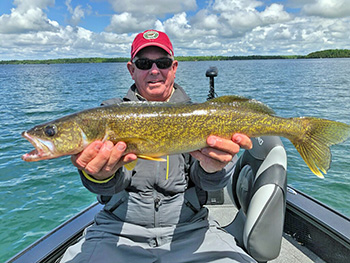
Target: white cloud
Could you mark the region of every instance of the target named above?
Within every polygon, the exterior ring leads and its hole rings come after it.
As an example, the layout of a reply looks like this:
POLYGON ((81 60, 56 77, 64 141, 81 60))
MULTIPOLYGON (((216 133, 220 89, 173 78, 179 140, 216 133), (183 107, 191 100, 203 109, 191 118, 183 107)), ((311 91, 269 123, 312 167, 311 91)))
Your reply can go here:
POLYGON ((156 22, 156 17, 154 16, 145 15, 141 17, 137 16, 133 16, 133 14, 126 12, 122 12, 124 13, 114 15, 112 16, 110 24, 106 27, 106 31, 110 32, 121 33, 138 32, 143 31, 150 28, 154 28, 155 20, 156 22))
POLYGON ((196 4, 196 0, 108 0, 111 4, 114 10, 119 13, 127 12, 130 13, 135 13, 145 15, 144 14, 161 16, 166 14, 183 12, 184 11, 195 10, 197 6, 196 4))
POLYGON ((264 24, 271 24, 285 22, 290 20, 291 19, 291 15, 287 13, 284 9, 283 5, 279 4, 273 4, 270 6, 266 7, 266 9, 262 12, 261 12, 260 16, 264 24))
POLYGON ((32 58, 37 59, 59 58, 76 57, 92 57, 96 56, 100 57, 113 56, 127 56, 130 51, 130 44, 134 36, 112 34, 104 32, 100 33, 96 33, 81 27, 76 27, 69 26, 65 27, 61 27, 58 32, 41 32, 20 34, 20 36, 13 34, 0 34, 0 59, 28 59, 32 58))
POLYGON ((25 0, 14 0, 13 3, 14 5, 18 7, 18 11, 23 11, 34 8, 46 9, 49 6, 53 6, 55 2, 55 0, 29 0, 31 1, 25 0))
MULTIPOLYGON (((268 26, 272 24, 287 22, 293 18, 285 11, 282 5, 274 4, 267 6, 264 10, 259 12, 256 8, 262 4, 256 1, 239 1, 217 0, 211 5, 204 9, 200 10, 192 17, 188 17, 185 13, 177 14, 163 23, 165 31, 175 40, 175 51, 178 47, 182 53, 188 49, 192 52, 215 54, 228 54, 235 50, 230 43, 240 41, 238 40, 251 32, 256 28, 268 26)), ((240 47, 238 50, 242 50, 240 47)))
POLYGON ((316 0, 311 3, 304 5, 302 9, 307 15, 311 15, 329 18, 339 18, 343 17, 350 16, 350 0, 316 0))
POLYGON ((289 7, 296 8, 300 8, 303 15, 308 16, 318 16, 326 18, 341 18, 345 17, 350 16, 350 0, 289 0, 287 3, 289 7))
POLYGON ((262 2, 253 0, 216 0, 213 5, 213 10, 217 12, 237 12, 243 10, 249 12, 255 11, 255 9, 263 4, 262 2))
POLYGON ((211 30, 220 28, 220 24, 219 17, 215 14, 210 13, 209 10, 205 9, 201 9, 203 10, 199 10, 196 14, 191 20, 192 24, 197 25, 203 29, 206 30, 211 30))
POLYGON ((272 4, 271 6, 267 6, 264 11, 258 11, 256 8, 260 6, 262 2, 254 1, 243 1, 221 0, 216 0, 210 8, 199 10, 191 21, 194 29, 210 30, 207 32, 202 32, 207 35, 208 33, 217 35, 218 37, 233 38, 241 37, 255 28, 259 26, 264 26, 275 23, 285 22, 293 18, 285 11, 283 6, 279 4, 272 4))
POLYGON ((170 35, 180 40, 181 39, 194 33, 191 30, 191 25, 190 25, 188 20, 187 19, 187 14, 184 12, 177 14, 167 20, 163 23, 165 31, 170 35))
POLYGON ((78 25, 83 18, 85 17, 85 13, 90 14, 92 9, 90 5, 85 5, 88 7, 84 8, 82 5, 78 5, 74 8, 72 7, 71 2, 73 0, 66 0, 65 4, 67 7, 67 9, 71 15, 71 17, 70 22, 74 25, 78 25))
POLYGON ((186 11, 195 10, 197 6, 195 0, 152 0, 154 1, 146 0, 125 0, 121 1, 115 0, 108 0, 112 5, 114 10, 118 14, 114 14, 111 19, 110 24, 106 27, 106 31, 118 33, 131 33, 129 32, 137 33, 151 28, 158 29, 164 28, 158 18, 170 13, 179 14, 186 11))
POLYGON ((56 24, 51 21, 43 11, 48 6, 53 4, 55 0, 35 0, 31 1, 19 0, 15 0, 14 3, 17 7, 11 9, 11 14, 4 14, 0 16, 0 33, 13 34, 30 32, 49 31, 53 31, 57 30, 56 24))
POLYGON ((340 30, 350 26, 350 22, 347 18, 341 21, 325 20, 318 17, 296 17, 296 18, 286 23, 269 25, 264 27, 258 27, 253 30, 242 38, 242 46, 249 47, 243 52, 251 52, 259 54, 296 54, 305 55, 311 52, 318 50, 337 48, 344 48, 348 46, 349 37, 349 33, 340 37, 335 33, 334 29, 337 28, 340 30))

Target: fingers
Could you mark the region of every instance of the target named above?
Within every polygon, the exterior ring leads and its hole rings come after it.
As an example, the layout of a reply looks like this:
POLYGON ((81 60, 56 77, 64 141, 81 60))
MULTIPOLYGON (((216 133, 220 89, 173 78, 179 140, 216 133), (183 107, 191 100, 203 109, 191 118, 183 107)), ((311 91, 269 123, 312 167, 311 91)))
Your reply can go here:
MULTIPOLYGON (((227 152, 223 150, 219 150, 215 148, 209 147, 199 150, 204 155, 214 159, 220 162, 227 163, 231 161, 233 157, 236 153, 232 151, 228 152, 227 152)), ((239 152, 239 148, 238 146, 238 150, 239 152)))
POLYGON ((207 140, 207 142, 208 146, 213 147, 220 150, 233 154, 237 154, 238 153, 240 148, 246 149, 248 150, 252 148, 252 143, 249 137, 243 134, 241 134, 237 133, 233 135, 231 140, 224 139, 220 137, 214 136, 209 136, 207 140))
POLYGON ((96 156, 99 152, 103 144, 101 141, 96 141, 92 143, 88 146, 88 147, 81 152, 81 153, 74 155, 71 156, 71 160, 73 164, 74 165, 79 169, 84 169, 91 160, 96 157, 96 156))
MULTIPOLYGON (((90 161, 86 166, 85 169, 89 174, 94 175, 98 174, 102 169, 105 165, 107 165, 109 160, 111 156, 112 148, 113 150, 114 144, 110 141, 106 141, 102 146, 100 150, 96 156, 92 159, 90 161)), ((118 156, 115 158, 119 160, 122 154, 122 153, 118 156)), ((110 164, 108 167, 112 166, 110 164)))
POLYGON ((238 153, 240 149, 240 146, 231 140, 225 139, 219 137, 213 136, 209 136, 207 140, 207 143, 209 147, 207 147, 201 150, 202 153, 211 157, 220 159, 222 161, 230 161, 232 158, 232 156, 238 153), (229 160, 226 159, 229 158, 229 160))
POLYGON ((218 160, 208 156, 204 154, 200 151, 199 150, 190 153, 193 157, 199 161, 201 167, 208 173, 213 173, 221 170, 226 166, 228 162, 222 162, 218 160))
POLYGON ((204 148, 198 151, 192 152, 191 155, 199 161, 203 169, 208 172, 214 172, 219 171, 227 165, 238 152, 239 152, 240 148, 248 149, 252 149, 252 143, 249 137, 243 134, 235 134, 232 136, 232 140, 230 140, 215 136, 209 136, 207 139, 207 143, 209 147, 204 148))
POLYGON ((108 143, 106 147, 107 154, 109 157, 107 162, 103 165, 102 164, 100 169, 104 168, 107 171, 112 171, 121 158, 123 154, 126 149, 126 144, 123 142, 118 142, 114 147, 113 142, 111 146, 108 142, 105 143, 108 143))
POLYGON ((248 149, 252 149, 252 143, 249 137, 243 134, 235 134, 232 136, 232 140, 230 140, 215 136, 209 136, 207 140, 208 147, 201 150, 202 153, 213 158, 218 160, 222 162, 230 162, 234 155, 235 155, 239 152, 240 148, 248 149))
POLYGON ((85 150, 78 154, 71 157, 73 164, 80 169, 83 170, 97 179, 105 179, 111 176, 122 166, 126 163, 137 159, 137 156, 134 154, 130 154, 124 155, 126 148, 126 144, 123 142, 118 142, 115 146, 112 141, 107 141, 103 143, 100 141, 96 141, 87 147, 85 150))
POLYGON ((125 142, 118 142, 112 149, 110 153, 109 158, 107 162, 101 169, 102 171, 102 169, 107 172, 114 172, 120 168, 120 167, 129 162, 133 161, 137 159, 137 157, 135 154, 131 154, 123 155, 125 151, 127 146, 125 142))
POLYGON ((253 145, 251 139, 247 136, 243 134, 242 134, 237 133, 232 136, 232 141, 239 145, 242 148, 248 150, 252 149, 253 145))

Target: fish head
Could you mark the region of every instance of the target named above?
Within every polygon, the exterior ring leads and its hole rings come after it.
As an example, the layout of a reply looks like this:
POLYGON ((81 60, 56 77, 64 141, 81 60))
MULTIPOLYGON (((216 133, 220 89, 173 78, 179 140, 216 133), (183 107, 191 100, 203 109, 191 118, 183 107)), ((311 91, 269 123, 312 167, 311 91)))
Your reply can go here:
POLYGON ((23 161, 36 161, 55 158, 66 155, 76 154, 83 150, 88 144, 86 136, 84 132, 77 123, 71 121, 60 120, 56 121, 50 122, 36 126, 29 130, 23 132, 22 136, 32 143, 35 148, 36 149, 22 156, 23 161))

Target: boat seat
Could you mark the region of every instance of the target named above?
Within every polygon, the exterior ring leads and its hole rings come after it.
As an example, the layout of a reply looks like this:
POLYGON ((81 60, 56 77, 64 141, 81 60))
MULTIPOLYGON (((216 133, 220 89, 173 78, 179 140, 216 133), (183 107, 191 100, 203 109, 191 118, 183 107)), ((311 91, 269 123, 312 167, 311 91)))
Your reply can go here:
POLYGON ((286 192, 287 180, 286 176, 287 158, 283 144, 278 136, 267 136, 266 137, 252 138, 253 148, 244 152, 237 162, 235 171, 227 188, 230 196, 233 202, 239 210, 235 218, 232 223, 224 228, 235 237, 239 246, 240 246, 255 259, 260 262, 265 262, 275 258, 280 254, 284 222, 286 203, 286 192))

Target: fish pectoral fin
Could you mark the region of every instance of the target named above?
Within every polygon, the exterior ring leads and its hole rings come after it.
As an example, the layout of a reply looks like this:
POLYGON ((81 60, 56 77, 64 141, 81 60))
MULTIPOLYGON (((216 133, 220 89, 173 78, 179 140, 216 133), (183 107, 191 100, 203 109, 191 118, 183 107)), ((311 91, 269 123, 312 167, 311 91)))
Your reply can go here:
POLYGON ((166 159, 158 157, 154 157, 143 155, 137 155, 138 157, 139 158, 147 160, 156 161, 165 162, 166 160, 166 159))
POLYGON ((135 160, 126 164, 124 164, 124 166, 126 169, 130 171, 134 169, 137 163, 137 160, 135 160))
MULTIPOLYGON (((166 159, 158 157, 152 157, 144 155, 137 155, 138 157, 139 158, 152 161, 158 161, 165 162, 166 160, 166 159)), ((124 167, 128 170, 130 171, 134 169, 137 163, 137 160, 135 160, 126 164, 124 164, 124 167)))
POLYGON ((114 140, 112 139, 116 137, 116 136, 114 131, 110 129, 107 128, 105 132, 105 135, 103 139, 102 138, 102 142, 104 142, 108 140, 114 140))
POLYGON ((251 99, 240 96, 232 95, 225 95, 227 96, 223 96, 212 99, 204 103, 220 103, 231 104, 236 107, 238 108, 242 108, 248 110, 255 111, 253 112, 263 113, 271 115, 275 115, 275 112, 269 107, 261 102, 254 99, 251 99))

